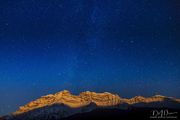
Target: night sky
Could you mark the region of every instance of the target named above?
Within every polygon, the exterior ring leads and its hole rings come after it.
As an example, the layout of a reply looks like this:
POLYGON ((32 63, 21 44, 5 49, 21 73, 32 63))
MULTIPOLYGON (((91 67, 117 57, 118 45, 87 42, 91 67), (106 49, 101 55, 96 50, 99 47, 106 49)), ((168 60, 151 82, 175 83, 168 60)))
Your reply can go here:
POLYGON ((120 96, 129 98, 138 95, 149 96, 157 94, 161 94, 167 96, 180 97, 180 5, 180 0, 0 0, 0 115, 6 114, 10 112, 15 111, 18 107, 43 95, 57 92, 66 89, 75 94, 84 91, 104 92, 105 91, 119 94, 120 96))

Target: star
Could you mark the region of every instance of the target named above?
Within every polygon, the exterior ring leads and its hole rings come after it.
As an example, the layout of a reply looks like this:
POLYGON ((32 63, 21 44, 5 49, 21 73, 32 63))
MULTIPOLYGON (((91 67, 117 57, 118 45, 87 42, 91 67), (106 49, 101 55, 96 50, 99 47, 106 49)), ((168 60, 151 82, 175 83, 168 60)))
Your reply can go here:
POLYGON ((134 42, 134 40, 131 40, 130 43, 133 44, 134 42))
POLYGON ((5 23, 5 26, 9 26, 9 23, 5 23))

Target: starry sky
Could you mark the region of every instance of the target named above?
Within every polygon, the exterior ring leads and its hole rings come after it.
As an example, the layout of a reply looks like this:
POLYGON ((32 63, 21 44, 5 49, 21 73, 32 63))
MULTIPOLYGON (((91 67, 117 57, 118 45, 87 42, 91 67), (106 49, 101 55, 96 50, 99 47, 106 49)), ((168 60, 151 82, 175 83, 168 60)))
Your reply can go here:
POLYGON ((180 0, 0 0, 0 97, 0 115, 6 114, 10 112, 15 111, 18 107, 43 95, 57 92, 66 89, 75 94, 86 90, 98 92, 103 92, 105 91, 119 94, 120 96, 129 98, 138 95, 149 96, 159 94, 169 96, 180 97, 180 89, 180 0))

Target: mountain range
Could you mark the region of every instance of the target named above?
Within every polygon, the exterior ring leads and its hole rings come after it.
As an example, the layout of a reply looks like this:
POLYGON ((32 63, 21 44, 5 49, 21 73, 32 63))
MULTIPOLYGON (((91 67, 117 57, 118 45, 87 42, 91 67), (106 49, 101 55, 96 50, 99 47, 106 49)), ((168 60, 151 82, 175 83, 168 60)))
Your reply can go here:
POLYGON ((91 119, 97 118, 94 116, 98 116, 101 115, 101 117, 110 114, 111 118, 116 116, 116 119, 119 115, 120 117, 125 116, 129 116, 131 113, 133 117, 134 112, 141 111, 140 113, 141 115, 146 111, 147 116, 149 117, 149 111, 152 112, 152 110, 170 110, 174 111, 179 112, 180 108, 180 99, 177 99, 172 97, 168 97, 160 95, 156 95, 151 97, 136 96, 132 98, 129 99, 120 97, 119 95, 110 93, 108 92, 100 93, 92 92, 88 91, 80 93, 79 95, 75 95, 71 94, 68 90, 65 90, 60 92, 43 96, 23 106, 19 107, 19 109, 9 115, 1 117, 0 120, 55 120, 64 119, 68 120, 70 119, 74 120, 78 119, 82 119, 82 116, 87 116, 85 117, 90 118, 93 116, 95 117, 91 119), (107 114, 102 114, 105 113, 107 114))

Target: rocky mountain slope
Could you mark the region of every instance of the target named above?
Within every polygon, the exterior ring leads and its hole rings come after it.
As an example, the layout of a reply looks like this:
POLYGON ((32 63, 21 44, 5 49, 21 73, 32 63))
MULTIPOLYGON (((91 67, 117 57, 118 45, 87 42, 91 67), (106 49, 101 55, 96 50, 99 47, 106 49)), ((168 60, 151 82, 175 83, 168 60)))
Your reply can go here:
POLYGON ((92 92, 86 91, 88 92, 83 92, 78 96, 72 95, 69 91, 65 90, 64 91, 56 93, 57 94, 51 94, 46 96, 42 96, 42 97, 36 100, 31 102, 24 106, 21 106, 18 111, 17 111, 13 114, 19 114, 30 111, 34 109, 40 108, 45 106, 49 106, 55 104, 63 104, 71 108, 78 108, 89 105, 90 103, 94 103, 98 106, 113 106, 118 104, 121 103, 121 99, 118 95, 114 95, 110 93, 107 92, 103 93, 98 93, 92 92))
POLYGON ((35 118, 38 119, 44 118, 43 119, 47 120, 53 117, 53 118, 58 119, 68 117, 78 113, 82 113, 89 112, 98 108, 102 108, 115 109, 113 108, 120 109, 124 109, 126 110, 132 107, 151 107, 176 108, 180 108, 180 100, 171 97, 167 97, 159 95, 154 96, 145 98, 146 97, 138 96, 134 97, 130 99, 122 98, 116 94, 112 94, 107 92, 101 93, 90 92, 90 91, 83 92, 76 96, 77 95, 72 95, 69 91, 65 90, 57 93, 44 96, 25 105, 20 107, 17 111, 3 118, 15 120, 18 118, 18 120, 25 119, 30 120, 35 118))

